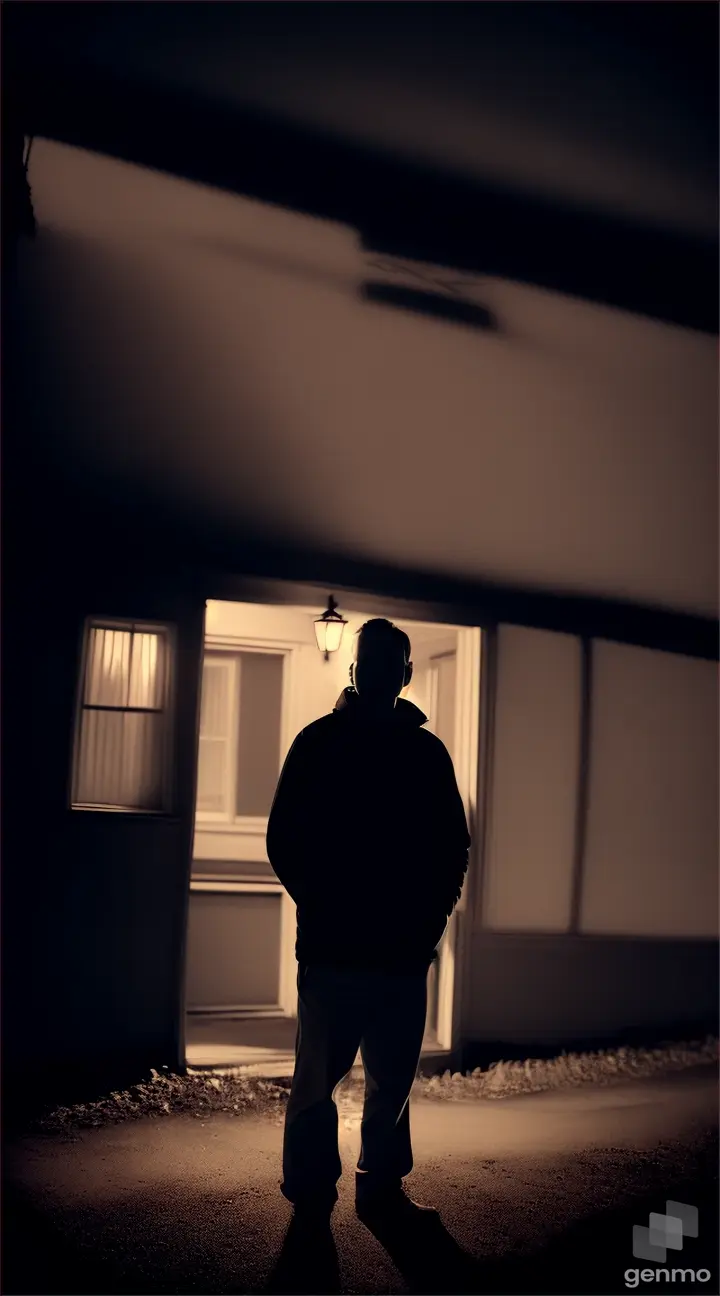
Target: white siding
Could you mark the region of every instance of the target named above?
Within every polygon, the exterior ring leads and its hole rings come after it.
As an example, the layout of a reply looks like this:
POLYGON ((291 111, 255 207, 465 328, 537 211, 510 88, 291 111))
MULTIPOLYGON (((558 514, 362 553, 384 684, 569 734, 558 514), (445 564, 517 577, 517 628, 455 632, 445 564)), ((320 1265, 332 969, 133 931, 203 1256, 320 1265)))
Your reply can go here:
POLYGON ((502 930, 566 931, 570 921, 579 764, 580 642, 571 636, 502 625, 498 632, 493 764, 488 845, 482 915, 482 925, 502 930))
POLYGON ((718 666, 714 663, 599 641, 594 648, 594 677, 588 832, 581 924, 587 932, 664 937, 711 937, 717 933, 718 889, 718 666))

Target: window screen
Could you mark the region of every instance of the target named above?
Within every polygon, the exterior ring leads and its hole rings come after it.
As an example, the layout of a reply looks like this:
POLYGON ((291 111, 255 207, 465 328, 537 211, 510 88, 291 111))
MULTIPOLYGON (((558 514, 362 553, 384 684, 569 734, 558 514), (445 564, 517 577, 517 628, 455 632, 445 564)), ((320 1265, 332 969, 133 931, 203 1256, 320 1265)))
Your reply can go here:
POLYGON ((170 648, 167 628, 142 626, 132 623, 103 624, 94 621, 87 627, 79 721, 76 737, 73 806, 161 813, 169 808, 168 758, 169 754, 168 715, 170 648))

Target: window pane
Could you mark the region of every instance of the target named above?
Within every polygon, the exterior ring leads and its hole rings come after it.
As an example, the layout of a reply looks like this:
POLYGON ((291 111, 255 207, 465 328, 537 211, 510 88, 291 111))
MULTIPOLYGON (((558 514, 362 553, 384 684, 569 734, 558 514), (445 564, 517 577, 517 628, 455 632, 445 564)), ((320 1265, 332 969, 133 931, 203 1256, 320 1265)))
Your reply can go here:
POLYGON ((234 658, 219 659, 206 657, 203 664, 198 771, 197 810, 225 814, 230 813, 229 796, 230 728, 231 689, 232 673, 236 667, 234 658))
POLYGON ((145 707, 153 709, 161 709, 164 703, 166 674, 167 670, 167 640, 156 633, 134 632, 132 638, 129 678, 128 705, 132 707, 145 707))
POLYGON ((281 654, 241 653, 236 813, 241 816, 268 816, 277 785, 280 767, 280 749, 284 658, 281 654))
POLYGON ((168 647, 165 637, 160 634, 100 627, 93 627, 89 633, 84 704, 94 706, 163 708, 164 700, 168 647))
POLYGON ((222 813, 227 811, 227 778, 228 740, 209 738, 201 735, 199 749, 197 810, 222 813))
POLYGON ((130 631, 94 627, 89 631, 85 689, 85 704, 95 706, 123 707, 128 705, 128 697, 130 677, 130 652, 132 635, 130 631))
POLYGON ((159 713, 130 713, 87 710, 82 713, 75 804, 113 806, 127 809, 150 810, 165 810, 165 790, 163 786, 165 716, 159 713))
POLYGON ((230 688, 231 672, 235 664, 233 660, 219 661, 205 659, 203 667, 200 729, 201 737, 225 739, 229 736, 230 726, 230 688))

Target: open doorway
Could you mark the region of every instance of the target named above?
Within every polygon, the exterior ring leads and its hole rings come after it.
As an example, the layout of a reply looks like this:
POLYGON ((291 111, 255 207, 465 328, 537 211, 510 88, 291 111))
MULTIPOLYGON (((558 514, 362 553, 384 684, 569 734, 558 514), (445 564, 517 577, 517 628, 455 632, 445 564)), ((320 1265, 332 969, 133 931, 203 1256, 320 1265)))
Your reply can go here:
MULTIPOLYGON (((194 844, 192 865, 186 974, 186 1059, 190 1067, 251 1066, 267 1073, 289 1074, 293 1066, 297 1008, 294 904, 274 874, 265 847, 267 821, 281 766, 298 731, 332 709, 349 679, 353 633, 373 614, 344 605, 340 609, 348 621, 340 648, 326 660, 317 647, 313 623, 323 609, 317 606, 212 600, 207 603, 194 844)), ((481 652, 481 632, 476 628, 392 615, 393 621, 411 637, 414 680, 402 693, 427 716, 426 725, 442 739, 452 757, 472 831, 477 781, 481 652)), ((449 924, 428 980, 428 1011, 423 1054, 437 1059, 450 1054, 456 1042, 462 973, 456 957, 456 919, 449 924)))

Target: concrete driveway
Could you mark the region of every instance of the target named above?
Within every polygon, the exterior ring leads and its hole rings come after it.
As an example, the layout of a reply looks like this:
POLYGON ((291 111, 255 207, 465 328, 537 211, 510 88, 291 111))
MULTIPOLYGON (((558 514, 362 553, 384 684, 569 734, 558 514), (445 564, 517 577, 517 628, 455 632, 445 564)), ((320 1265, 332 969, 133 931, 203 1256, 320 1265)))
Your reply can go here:
MULTIPOLYGON (((282 1116, 143 1119, 66 1136, 26 1137, 5 1148, 4 1295, 71 1293, 358 1293, 602 1293, 607 1296, 629 1290, 624 1271, 648 1266, 632 1257, 632 1225, 646 1224, 649 1210, 664 1211, 666 1198, 699 1206, 699 1238, 686 1240, 682 1253, 669 1253, 668 1266, 711 1270, 711 1277, 693 1286, 717 1296, 717 1082, 714 1067, 621 1085, 524 1096, 493 1102, 413 1102, 412 1122, 416 1164, 408 1185, 415 1196, 438 1205, 442 1222, 409 1236, 378 1239, 353 1215, 353 1171, 359 1148, 358 1109, 341 1112, 340 1133, 344 1175, 330 1233, 312 1239, 291 1228, 291 1209, 279 1193, 282 1116)), ((638 1280, 639 1290, 688 1291, 688 1279, 656 1281, 638 1280)))

